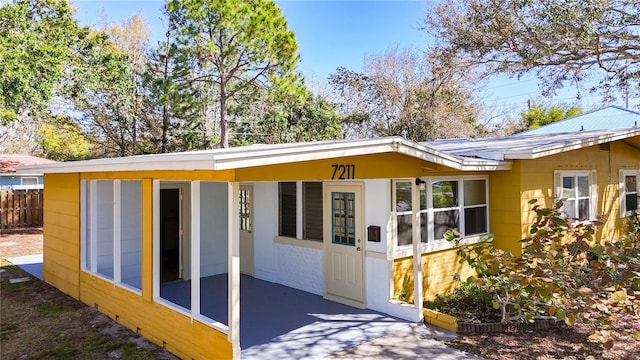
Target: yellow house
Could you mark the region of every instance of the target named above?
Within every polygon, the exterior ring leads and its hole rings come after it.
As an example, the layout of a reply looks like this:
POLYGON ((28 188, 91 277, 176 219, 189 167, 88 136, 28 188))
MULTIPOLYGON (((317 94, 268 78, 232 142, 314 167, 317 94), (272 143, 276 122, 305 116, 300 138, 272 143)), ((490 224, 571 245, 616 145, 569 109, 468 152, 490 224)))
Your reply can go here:
POLYGON ((250 146, 239 148, 82 161, 27 167, 23 171, 39 170, 45 173, 44 280, 66 293, 98 309, 124 325, 186 359, 236 358, 241 357, 240 324, 251 324, 241 303, 240 283, 253 278, 302 290, 329 300, 414 321, 422 320, 422 300, 454 287, 453 274, 470 272, 456 261, 456 249, 442 237, 447 229, 458 228, 467 244, 493 233, 499 246, 516 251, 532 220, 527 201, 537 197, 549 205, 556 196, 567 198, 565 209, 569 217, 584 221, 603 213, 608 216, 602 236, 618 236, 624 216, 637 208, 637 173, 640 168, 640 128, 627 129, 477 140, 449 140, 420 144, 397 138, 250 146), (224 291, 212 293, 214 279, 221 279, 224 291))

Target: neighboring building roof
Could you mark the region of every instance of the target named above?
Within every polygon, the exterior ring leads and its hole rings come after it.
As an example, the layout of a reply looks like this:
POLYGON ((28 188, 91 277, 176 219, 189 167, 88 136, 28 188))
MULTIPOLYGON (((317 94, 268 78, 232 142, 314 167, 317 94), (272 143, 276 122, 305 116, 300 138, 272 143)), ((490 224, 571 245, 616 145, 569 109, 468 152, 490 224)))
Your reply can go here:
POLYGON ((617 106, 609 106, 603 108, 562 120, 514 135, 515 136, 541 134, 562 133, 580 131, 617 129, 640 127, 640 112, 630 110, 617 106))
POLYGON ((31 165, 37 165, 57 163, 56 161, 51 160, 39 157, 29 155, 9 154, 0 154, 0 173, 16 173, 16 167, 20 166, 31 165))
POLYGON ((626 129, 581 131, 550 134, 524 134, 516 136, 476 139, 446 139, 423 143, 424 145, 452 155, 463 157, 471 157, 503 161, 515 159, 533 159, 590 146, 621 140, 629 142, 640 148, 640 127, 626 129))
POLYGON ((120 158, 110 158, 42 165, 34 165, 22 167, 18 171, 39 171, 45 173, 57 173, 117 171, 172 170, 224 170, 287 163, 383 153, 398 153, 464 171, 506 170, 511 168, 511 163, 489 159, 466 158, 445 153, 399 137, 390 137, 386 138, 357 140, 341 140, 267 145, 262 144, 222 149, 135 156, 120 158))

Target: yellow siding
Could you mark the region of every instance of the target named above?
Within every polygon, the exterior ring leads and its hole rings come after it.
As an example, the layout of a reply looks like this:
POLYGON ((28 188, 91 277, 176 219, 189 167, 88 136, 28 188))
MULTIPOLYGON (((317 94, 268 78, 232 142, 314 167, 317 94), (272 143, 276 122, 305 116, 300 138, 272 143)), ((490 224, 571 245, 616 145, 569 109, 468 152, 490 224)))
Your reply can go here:
POLYGON ((489 203, 490 231, 494 236, 495 245, 501 249, 508 250, 516 254, 521 253, 521 243, 518 241, 522 239, 520 212, 520 164, 515 162, 511 171, 498 171, 490 174, 489 183, 489 203))
POLYGON ((79 288, 80 249, 79 198, 80 194, 78 173, 68 174, 45 175, 44 180, 46 185, 44 189, 44 235, 43 252, 44 256, 43 273, 44 280, 76 299, 80 297, 79 288))
MULTIPOLYGON (((439 294, 444 294, 449 292, 458 286, 458 282, 453 280, 455 275, 460 275, 461 280, 467 280, 465 279, 475 273, 466 263, 460 264, 457 255, 457 249, 446 250, 422 255, 423 293, 425 299, 430 299, 439 294)), ((407 301, 413 301, 414 294, 413 291, 413 257, 409 257, 395 260, 393 265, 394 281, 394 295, 405 294, 407 301)))
POLYGON ((234 181, 234 170, 220 170, 216 171, 196 170, 190 171, 134 171, 112 172, 104 172, 82 173, 80 179, 85 180, 105 179, 106 180, 113 179, 132 180, 150 178, 148 179, 169 180, 191 180, 214 181, 234 181))
POLYGON ((391 178, 414 177, 433 175, 447 175, 441 171, 451 171, 451 169, 397 153, 390 154, 376 154, 360 156, 346 157, 338 159, 319 160, 297 163, 263 166, 251 168, 236 169, 236 181, 284 181, 307 180, 331 180, 334 174, 334 164, 341 165, 355 165, 355 179, 391 178))
POLYGON ((520 201, 521 207, 520 211, 522 238, 529 236, 528 230, 535 219, 535 213, 531 212, 531 207, 527 202, 532 199, 538 199, 537 204, 549 207, 553 205, 554 197, 554 170, 581 171, 596 170, 598 208, 596 212, 606 217, 606 221, 600 229, 597 238, 610 239, 617 239, 624 228, 624 219, 620 219, 619 178, 619 169, 640 169, 640 149, 621 141, 611 143, 609 146, 593 146, 533 160, 519 160, 520 166, 521 187, 520 201))
POLYGON ((160 304, 148 302, 138 295, 127 290, 114 286, 110 283, 83 271, 80 277, 82 285, 81 300, 87 304, 96 307, 103 313, 134 331, 138 332, 146 338, 161 346, 165 346, 168 350, 184 359, 230 359, 232 355, 232 348, 225 334, 197 321, 192 321, 189 317, 174 311, 160 304))
POLYGON ((143 179, 141 184, 142 200, 142 221, 141 225, 142 247, 142 262, 141 266, 142 270, 142 296, 145 301, 152 302, 153 296, 153 190, 152 179, 143 179))

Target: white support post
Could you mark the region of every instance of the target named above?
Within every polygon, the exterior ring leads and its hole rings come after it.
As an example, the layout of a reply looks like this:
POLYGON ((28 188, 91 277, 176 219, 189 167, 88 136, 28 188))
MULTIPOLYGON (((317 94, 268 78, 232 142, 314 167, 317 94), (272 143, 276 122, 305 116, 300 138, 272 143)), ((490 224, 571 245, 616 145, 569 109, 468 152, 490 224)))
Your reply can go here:
POLYGON ((160 258, 161 254, 160 247, 160 180, 153 180, 152 187, 152 198, 153 210, 152 214, 153 234, 152 233, 153 241, 153 258, 152 256, 153 267, 152 272, 153 276, 152 280, 153 298, 154 300, 160 298, 160 258))
POLYGON ((192 319, 200 314, 200 250, 201 246, 200 237, 201 218, 200 207, 201 181, 192 181, 191 184, 191 251, 190 255, 191 257, 191 313, 192 319))
POLYGON ((240 359, 240 259, 239 236, 239 201, 238 197, 239 191, 239 183, 231 181, 228 185, 227 198, 228 212, 228 330, 228 338, 232 345, 234 359, 240 359))
POLYGON ((412 225, 413 260, 414 276, 414 303, 418 320, 422 322, 423 316, 423 297, 422 293, 423 287, 421 246, 420 205, 420 186, 414 182, 412 184, 412 214, 413 218, 412 225))
POLYGON ((121 282, 121 211, 121 180, 114 180, 113 183, 113 266, 114 284, 117 284, 121 282))

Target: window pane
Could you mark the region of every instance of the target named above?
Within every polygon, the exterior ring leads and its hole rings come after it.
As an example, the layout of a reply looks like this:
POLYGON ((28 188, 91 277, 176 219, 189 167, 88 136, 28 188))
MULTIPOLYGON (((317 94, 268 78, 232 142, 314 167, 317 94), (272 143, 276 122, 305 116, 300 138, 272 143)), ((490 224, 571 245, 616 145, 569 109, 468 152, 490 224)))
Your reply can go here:
POLYGON ((625 211, 633 211, 637 209, 638 207, 638 197, 636 193, 632 193, 630 194, 626 194, 625 199, 625 211))
POLYGON ((588 176, 578 176, 578 196, 580 197, 584 197, 589 196, 589 185, 588 176))
POLYGON ((470 235, 486 233, 487 231, 487 207, 477 207, 475 208, 465 208, 465 235, 470 235))
POLYGON ((421 228, 421 242, 423 243, 427 243, 428 241, 428 213, 425 212, 420 214, 421 228))
POLYGON ((355 246, 355 193, 341 192, 332 192, 333 205, 332 209, 333 217, 332 229, 333 235, 333 243, 342 245, 355 246))
POLYGON ((637 187, 636 176, 625 176, 625 192, 637 192, 637 187))
POLYGON ((575 197, 574 184, 574 177, 563 177, 562 180, 563 186, 561 196, 563 198, 573 198, 575 197))
POLYGON ((437 181, 432 183, 433 197, 433 208, 443 208, 454 207, 458 206, 458 181, 437 181))
POLYGON ((566 201, 565 199, 563 206, 563 210, 567 215, 568 218, 572 219, 576 219, 575 199, 567 199, 566 201))
POLYGON ((486 204, 486 180, 465 180, 464 183, 464 205, 477 205, 486 204))
POLYGON ((296 182, 281 182, 279 185, 279 235, 294 237, 296 236, 296 182))
POLYGON ((406 215, 397 215, 397 234, 398 246, 408 245, 412 244, 412 217, 411 213, 406 215))
POLYGON ((113 181, 101 180, 97 182, 97 204, 96 208, 97 226, 97 272, 111 279, 113 278, 114 255, 113 250, 113 227, 114 221, 113 217, 114 213, 113 208, 114 204, 113 181))
POLYGON ((420 189, 420 210, 426 210, 427 208, 427 194, 426 183, 423 183, 419 185, 420 189))
POLYGON ((411 182, 396 182, 396 211, 399 212, 411 211, 411 182))
POLYGON ((141 181, 122 181, 121 186, 121 282, 141 290, 142 272, 142 217, 141 219, 142 208, 141 181))
POLYGON ((578 202, 579 219, 582 220, 589 219, 589 200, 587 199, 579 199, 578 202))
POLYGON ((322 205, 322 182, 303 182, 303 237, 306 239, 322 241, 323 239, 323 228, 322 205))
POLYGON ((437 240, 444 238, 444 233, 448 230, 454 229, 458 229, 459 219, 459 210, 448 210, 446 211, 442 211, 434 212, 434 239, 437 240))

